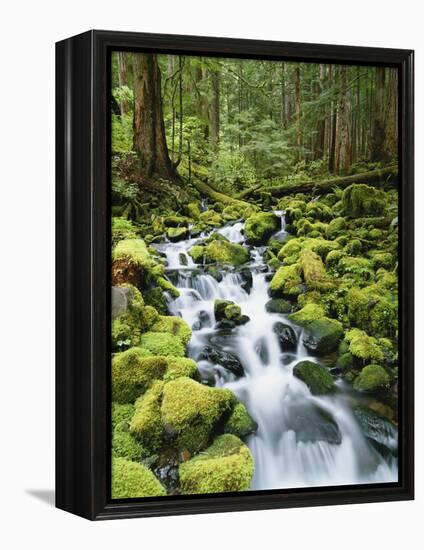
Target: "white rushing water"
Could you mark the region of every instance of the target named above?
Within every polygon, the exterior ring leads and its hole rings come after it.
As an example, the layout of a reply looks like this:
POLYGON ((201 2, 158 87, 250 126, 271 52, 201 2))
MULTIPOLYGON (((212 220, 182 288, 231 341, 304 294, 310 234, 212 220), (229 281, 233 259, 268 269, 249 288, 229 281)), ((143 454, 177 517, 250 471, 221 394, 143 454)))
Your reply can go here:
MULTIPOLYGON (((397 481, 397 464, 393 457, 385 458, 366 439, 352 411, 352 397, 339 381, 339 392, 332 396, 313 396, 306 385, 293 375, 293 368, 299 360, 309 359, 319 362, 318 358, 310 357, 299 338, 296 350, 282 350, 277 336, 272 329, 278 321, 292 326, 300 337, 300 329, 292 324, 285 315, 268 313, 264 307, 268 299, 268 268, 262 257, 263 249, 251 247, 251 262, 245 266, 252 273, 251 289, 243 284, 245 280, 240 272, 228 270, 222 272, 222 280, 218 281, 194 264, 187 252, 200 239, 190 239, 176 243, 164 243, 156 247, 167 256, 168 270, 175 270, 175 282, 182 295, 170 303, 171 314, 181 316, 193 327, 193 335, 189 345, 189 355, 197 360, 203 380, 220 387, 230 388, 246 406, 258 425, 258 432, 248 437, 247 442, 255 458, 255 471, 252 490, 348 484, 392 482, 397 481), (214 303, 215 299, 227 299, 236 302, 251 321, 230 331, 215 328, 214 303), (243 366, 244 376, 238 378, 229 370, 202 358, 202 352, 206 346, 235 355, 243 366)), ((242 222, 220 228, 219 232, 234 243, 244 243, 242 222)), ((274 236, 282 240, 286 236, 284 212, 275 212, 281 219, 281 230, 274 236)), ((387 442, 389 447, 396 448, 398 440, 394 439, 387 442)))

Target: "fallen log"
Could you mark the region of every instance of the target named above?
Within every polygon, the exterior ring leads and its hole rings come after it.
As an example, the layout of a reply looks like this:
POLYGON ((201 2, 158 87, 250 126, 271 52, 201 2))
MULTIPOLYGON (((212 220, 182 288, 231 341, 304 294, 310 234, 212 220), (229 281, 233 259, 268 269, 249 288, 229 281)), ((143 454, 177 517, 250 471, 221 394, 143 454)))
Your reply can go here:
POLYGON ((301 193, 310 193, 317 194, 329 192, 335 187, 343 189, 354 183, 363 183, 371 185, 396 185, 397 181, 398 169, 397 165, 393 165, 380 170, 375 170, 349 176, 340 177, 316 182, 305 182, 275 187, 263 187, 255 190, 249 189, 249 194, 253 194, 263 190, 271 194, 276 197, 280 197, 292 194, 301 193))
POLYGON ((256 183, 247 189, 239 193, 234 197, 238 199, 243 199, 262 187, 262 184, 260 183, 256 183))
POLYGON ((248 207, 252 205, 248 202, 234 198, 221 192, 217 191, 207 184, 198 180, 196 180, 191 182, 200 193, 207 196, 215 201, 220 202, 224 204, 237 204, 241 206, 248 207))

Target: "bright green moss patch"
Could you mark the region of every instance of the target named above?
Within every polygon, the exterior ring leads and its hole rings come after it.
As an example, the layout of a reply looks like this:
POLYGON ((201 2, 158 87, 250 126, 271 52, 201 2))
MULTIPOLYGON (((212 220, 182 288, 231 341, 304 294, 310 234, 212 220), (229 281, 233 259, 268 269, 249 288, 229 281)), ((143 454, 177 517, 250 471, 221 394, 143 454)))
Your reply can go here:
POLYGON ((270 283, 269 288, 272 296, 277 297, 291 297, 296 296, 302 292, 301 266, 297 264, 288 266, 283 266, 278 269, 270 283))
POLYGON ((345 339, 349 344, 349 351, 353 356, 366 362, 369 361, 381 361, 384 359, 384 355, 379 346, 376 338, 369 336, 363 331, 358 329, 352 329, 345 334, 345 339))
POLYGON ((300 255, 300 264, 302 268, 304 280, 309 289, 326 290, 331 289, 332 284, 325 270, 325 268, 320 256, 311 250, 305 248, 300 255))
POLYGON ((203 385, 189 378, 182 377, 167 383, 164 388, 162 406, 162 420, 167 434, 175 440, 179 448, 195 452, 206 446, 216 423, 222 418, 225 413, 229 412, 235 400, 234 396, 228 389, 211 388, 203 385))
POLYGON ((113 244, 125 239, 135 239, 137 236, 137 230, 133 223, 129 220, 122 217, 112 217, 112 240, 113 244))
POLYGON ((312 394, 317 395, 331 393, 335 391, 335 386, 334 381, 330 373, 323 367, 311 361, 302 361, 296 364, 293 370, 293 375, 303 381, 309 388, 312 394))
POLYGON ((153 355, 170 356, 185 356, 185 346, 179 337, 166 332, 147 332, 141 335, 140 343, 142 347, 150 351, 153 355))
POLYGON ((124 404, 113 402, 112 405, 112 430, 118 425, 122 423, 129 425, 130 421, 135 411, 134 405, 128 403, 124 404))
POLYGON ((147 389, 152 382, 156 379, 162 378, 167 368, 167 360, 163 357, 145 357, 144 352, 135 347, 114 356, 112 362, 112 395, 113 401, 120 403, 128 403, 132 402, 147 389))
POLYGON ((271 212, 261 212, 248 217, 245 223, 245 235, 249 242, 255 245, 265 244, 268 238, 280 228, 280 219, 271 212))
POLYGON ((169 227, 167 231, 167 235, 168 239, 172 242, 177 242, 181 240, 187 239, 189 235, 189 231, 187 227, 169 227))
POLYGON ((142 497, 165 496, 166 492, 164 488, 150 470, 146 467, 140 464, 121 458, 114 458, 112 462, 112 499, 138 498, 142 497))
POLYGON ((249 435, 257 430, 258 426, 257 424, 249 414, 245 405, 241 403, 237 403, 234 408, 232 412, 225 425, 224 430, 225 433, 230 433, 239 437, 243 438, 249 435))
POLYGON ((383 213, 385 209, 385 199, 384 192, 364 184, 352 184, 343 191, 342 202, 343 208, 346 214, 352 217, 371 216, 377 216, 383 213))
POLYGON ((198 376, 198 372, 197 365, 195 361, 191 359, 183 357, 167 357, 168 366, 165 374, 163 378, 166 381, 173 380, 177 378, 184 377, 195 378, 198 376))
POLYGON ((139 442, 135 439, 133 435, 127 431, 117 429, 113 431, 112 442, 112 456, 117 457, 124 458, 131 461, 139 461, 143 453, 143 449, 139 442))
POLYGON ((383 367, 376 364, 372 364, 363 368, 354 382, 354 389, 365 392, 375 392, 389 389, 390 383, 389 376, 383 367))
POLYGON ((325 317, 325 313, 324 308, 320 305, 313 303, 309 303, 300 310, 296 312, 289 315, 289 317, 292 321, 298 325, 303 326, 307 326, 311 322, 318 319, 322 319, 325 317))
POLYGON ((240 266, 249 260, 250 255, 248 249, 238 244, 232 243, 220 234, 214 234, 209 239, 206 246, 195 245, 188 252, 196 263, 215 263, 234 266, 240 266))
POLYGON ((249 490, 254 470, 253 458, 247 446, 235 436, 230 434, 225 434, 215 439, 214 443, 205 451, 187 462, 181 464, 179 470, 181 486, 183 494, 202 494, 241 491, 249 490))
POLYGON ((164 431, 161 418, 161 404, 164 385, 163 381, 156 381, 146 393, 136 400, 135 411, 130 424, 130 432, 140 441, 143 446, 151 451, 156 451, 161 447, 164 437, 164 431))
POLYGON ((171 334, 179 338, 184 345, 188 343, 190 339, 192 334, 190 326, 180 317, 174 316, 160 316, 156 322, 151 326, 151 332, 167 333, 171 334))

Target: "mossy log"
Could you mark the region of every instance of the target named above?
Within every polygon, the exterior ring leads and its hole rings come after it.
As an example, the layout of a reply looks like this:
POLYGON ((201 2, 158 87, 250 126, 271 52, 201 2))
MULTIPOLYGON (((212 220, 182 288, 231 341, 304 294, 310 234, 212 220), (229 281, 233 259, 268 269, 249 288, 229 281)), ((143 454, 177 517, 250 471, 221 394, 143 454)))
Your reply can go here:
POLYGON ((260 183, 256 183, 250 187, 249 188, 244 190, 237 194, 235 198, 239 199, 243 199, 254 193, 255 191, 259 190, 262 186, 262 184, 260 183))
POLYGON ((352 219, 347 222, 350 227, 360 227, 365 224, 369 226, 373 225, 372 226, 376 228, 387 228, 393 222, 393 217, 381 216, 383 217, 364 217, 360 218, 352 219))
POLYGON ((279 197, 299 193, 312 193, 317 194, 331 192, 334 186, 343 189, 354 183, 365 183, 369 185, 396 185, 397 181, 398 169, 397 164, 380 170, 375 170, 353 175, 315 182, 304 182, 293 184, 289 184, 282 186, 256 189, 250 188, 244 197, 258 192, 264 189, 275 197, 279 197))
POLYGON ((209 185, 205 183, 198 180, 191 182, 197 190, 202 194, 207 196, 215 201, 220 202, 224 204, 237 204, 244 207, 248 207, 252 205, 248 202, 231 197, 230 196, 216 190, 209 185))

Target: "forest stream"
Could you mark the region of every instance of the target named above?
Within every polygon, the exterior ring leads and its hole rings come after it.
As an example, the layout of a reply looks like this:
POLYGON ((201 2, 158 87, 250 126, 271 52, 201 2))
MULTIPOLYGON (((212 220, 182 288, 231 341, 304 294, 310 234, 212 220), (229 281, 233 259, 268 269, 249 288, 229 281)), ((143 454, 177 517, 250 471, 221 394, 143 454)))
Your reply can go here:
MULTIPOLYGON (((251 490, 370 483, 397 482, 397 433, 392 423, 384 422, 371 428, 373 432, 372 444, 354 414, 354 407, 358 405, 358 398, 341 378, 336 381, 336 392, 330 396, 314 396, 306 384, 292 374, 294 366, 302 361, 321 362, 321 358, 311 355, 302 343, 302 329, 290 321, 287 314, 267 312, 265 305, 269 300, 268 288, 272 273, 263 258, 265 247, 248 246, 245 241, 242 222, 228 224, 207 234, 174 243, 168 242, 158 244, 154 247, 167 258, 167 275, 182 294, 169 302, 171 315, 180 316, 192 327, 192 336, 188 346, 188 356, 196 360, 203 383, 230 389, 246 407, 257 424, 257 430, 245 440, 254 457, 255 469, 251 490), (193 261, 187 251, 198 242, 216 231, 234 243, 241 244, 249 249, 250 261, 241 269, 223 268, 218 277, 214 277, 193 261), (215 319, 214 304, 216 300, 229 300, 238 304, 249 319, 246 323, 235 328, 221 328, 215 319), (232 368, 222 367, 224 354, 232 368)), ((287 237, 284 211, 274 211, 281 220, 281 229, 272 237, 281 241, 287 237)), ((363 396, 360 403, 367 401, 363 396)))

